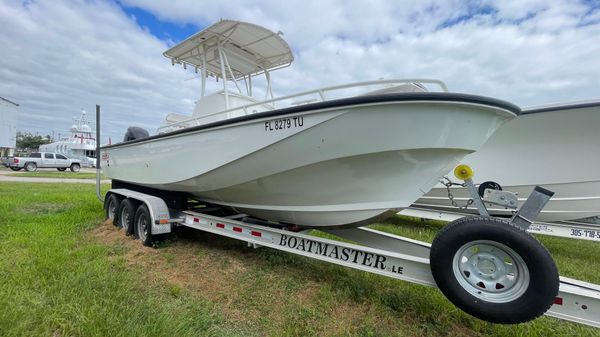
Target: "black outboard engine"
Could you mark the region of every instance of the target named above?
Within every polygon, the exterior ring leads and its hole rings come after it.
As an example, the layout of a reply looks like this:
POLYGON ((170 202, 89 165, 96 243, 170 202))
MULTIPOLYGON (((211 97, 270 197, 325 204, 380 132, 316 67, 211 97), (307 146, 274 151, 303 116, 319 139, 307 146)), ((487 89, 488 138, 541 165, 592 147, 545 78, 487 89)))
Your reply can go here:
POLYGON ((138 139, 143 138, 149 137, 149 133, 146 129, 139 127, 132 126, 127 128, 127 130, 124 137, 123 142, 126 142, 138 139))

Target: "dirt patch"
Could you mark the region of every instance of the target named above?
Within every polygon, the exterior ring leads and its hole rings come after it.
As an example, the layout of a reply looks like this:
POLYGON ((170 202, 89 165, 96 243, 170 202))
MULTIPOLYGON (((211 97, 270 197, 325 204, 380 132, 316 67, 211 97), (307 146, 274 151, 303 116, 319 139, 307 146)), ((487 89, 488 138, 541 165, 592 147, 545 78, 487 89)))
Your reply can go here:
POLYGON ((261 260, 260 254, 250 248, 244 247, 245 243, 193 230, 185 229, 176 233, 176 238, 157 249, 145 247, 138 241, 124 235, 122 231, 108 221, 89 232, 97 241, 110 247, 121 246, 126 248, 115 258, 124 258, 127 265, 141 271, 147 281, 162 286, 167 285, 173 288, 172 296, 192 295, 198 296, 215 303, 226 320, 241 327, 255 327, 258 334, 269 334, 275 331, 293 331, 290 334, 327 336, 361 332, 361 325, 370 322, 386 329, 400 329, 402 322, 392 319, 390 315, 371 303, 358 303, 333 297, 330 291, 325 290, 327 286, 310 279, 304 279, 297 267, 273 268, 261 260), (310 330, 299 330, 295 325, 310 326, 310 330))
POLYGON ((108 246, 121 245, 126 245, 124 257, 127 265, 142 270, 150 282, 164 285, 165 283, 179 287, 220 305, 226 318, 241 322, 245 320, 248 314, 238 310, 234 304, 236 281, 235 276, 246 271, 247 267, 235 257, 224 256, 222 251, 216 251, 199 242, 184 240, 168 243, 163 247, 155 248, 145 247, 138 241, 124 235, 122 230, 112 225, 110 220, 90 232, 100 243, 108 246))

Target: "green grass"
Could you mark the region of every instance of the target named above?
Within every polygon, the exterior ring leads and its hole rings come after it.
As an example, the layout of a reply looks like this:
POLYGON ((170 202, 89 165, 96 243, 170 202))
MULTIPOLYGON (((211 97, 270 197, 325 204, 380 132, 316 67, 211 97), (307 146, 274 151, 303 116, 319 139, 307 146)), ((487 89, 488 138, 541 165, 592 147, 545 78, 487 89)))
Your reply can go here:
POLYGON ((51 178, 74 179, 95 179, 97 174, 89 172, 72 172, 69 170, 61 172, 56 170, 53 171, 49 170, 44 170, 38 169, 37 171, 31 172, 17 172, 5 174, 8 176, 30 177, 37 178, 51 178))
MULTIPOLYGON (((177 228, 172 239, 156 249, 142 248, 139 242, 126 238, 112 227, 100 224, 103 217, 101 204, 95 199, 94 185, 0 183, 0 311, 0 336, 185 336, 190 335, 223 336, 576 336, 600 336, 600 330, 545 317, 526 324, 506 326, 487 323, 468 316, 449 303, 438 290, 391 279, 265 248, 257 249, 249 248, 242 242, 185 228, 177 228), (113 236, 102 239, 95 233, 101 228, 113 236)), ((562 275, 600 283, 600 275, 594 267, 600 258, 599 243, 539 236, 556 260, 562 275)), ((371 225, 373 228, 430 242, 443 224, 396 217, 384 223, 371 225)), ((314 235, 328 236, 317 231, 314 235)))
POLYGON ((128 268, 123 258, 123 252, 89 240, 85 233, 99 224, 103 217, 102 206, 95 198, 92 186, 81 184, 58 185, 48 184, 0 183, 0 272, 2 283, 0 290, 0 336, 163 336, 230 335, 219 314, 213 312, 214 305, 201 299, 183 295, 185 290, 174 291, 166 285, 158 285, 145 281, 145 276, 138 271, 128 268))

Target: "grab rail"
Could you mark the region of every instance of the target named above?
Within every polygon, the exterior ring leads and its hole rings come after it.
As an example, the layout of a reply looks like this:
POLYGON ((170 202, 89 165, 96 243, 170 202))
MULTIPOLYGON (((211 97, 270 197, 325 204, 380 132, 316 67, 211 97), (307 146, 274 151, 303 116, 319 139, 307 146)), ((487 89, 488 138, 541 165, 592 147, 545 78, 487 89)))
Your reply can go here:
MULTIPOLYGON (((202 125, 201 120, 235 111, 244 110, 244 115, 248 115, 248 109, 257 106, 262 106, 271 103, 273 108, 276 102, 283 101, 299 97, 317 94, 319 98, 311 98, 309 103, 308 100, 290 103, 290 105, 298 105, 310 103, 317 101, 321 102, 326 101, 326 93, 338 90, 363 87, 376 85, 393 84, 400 84, 421 83, 438 85, 444 93, 449 91, 446 85, 442 80, 432 79, 412 78, 410 79, 398 79, 384 80, 366 81, 340 85, 311 90, 295 94, 280 97, 240 106, 197 117, 191 117, 188 119, 157 128, 158 133, 164 130, 169 131, 175 128, 183 128, 193 126, 202 125)), ((250 113, 256 113, 255 111, 250 113)))

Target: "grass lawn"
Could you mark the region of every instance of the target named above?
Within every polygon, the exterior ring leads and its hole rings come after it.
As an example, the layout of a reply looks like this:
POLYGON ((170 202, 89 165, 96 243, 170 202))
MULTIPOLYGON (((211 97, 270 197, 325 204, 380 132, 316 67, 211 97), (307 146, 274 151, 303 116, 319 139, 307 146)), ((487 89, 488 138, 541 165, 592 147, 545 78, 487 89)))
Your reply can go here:
MULTIPOLYGON (((110 224, 104 222, 101 204, 95 199, 94 186, 82 184, 34 184, 1 182, 0 187, 0 301, 0 336, 340 336, 600 336, 600 330, 545 317, 526 324, 506 326, 487 323, 466 315, 449 303, 438 290, 349 269, 265 248, 257 249, 248 248, 245 243, 184 228, 177 228, 172 239, 157 249, 144 247, 110 224)), ((600 258, 600 247, 597 243, 539 236, 554 256, 562 275, 600 284, 600 274, 594 266, 600 258)), ((398 217, 371 227, 430 242, 442 224, 435 222, 419 222, 398 217)))

